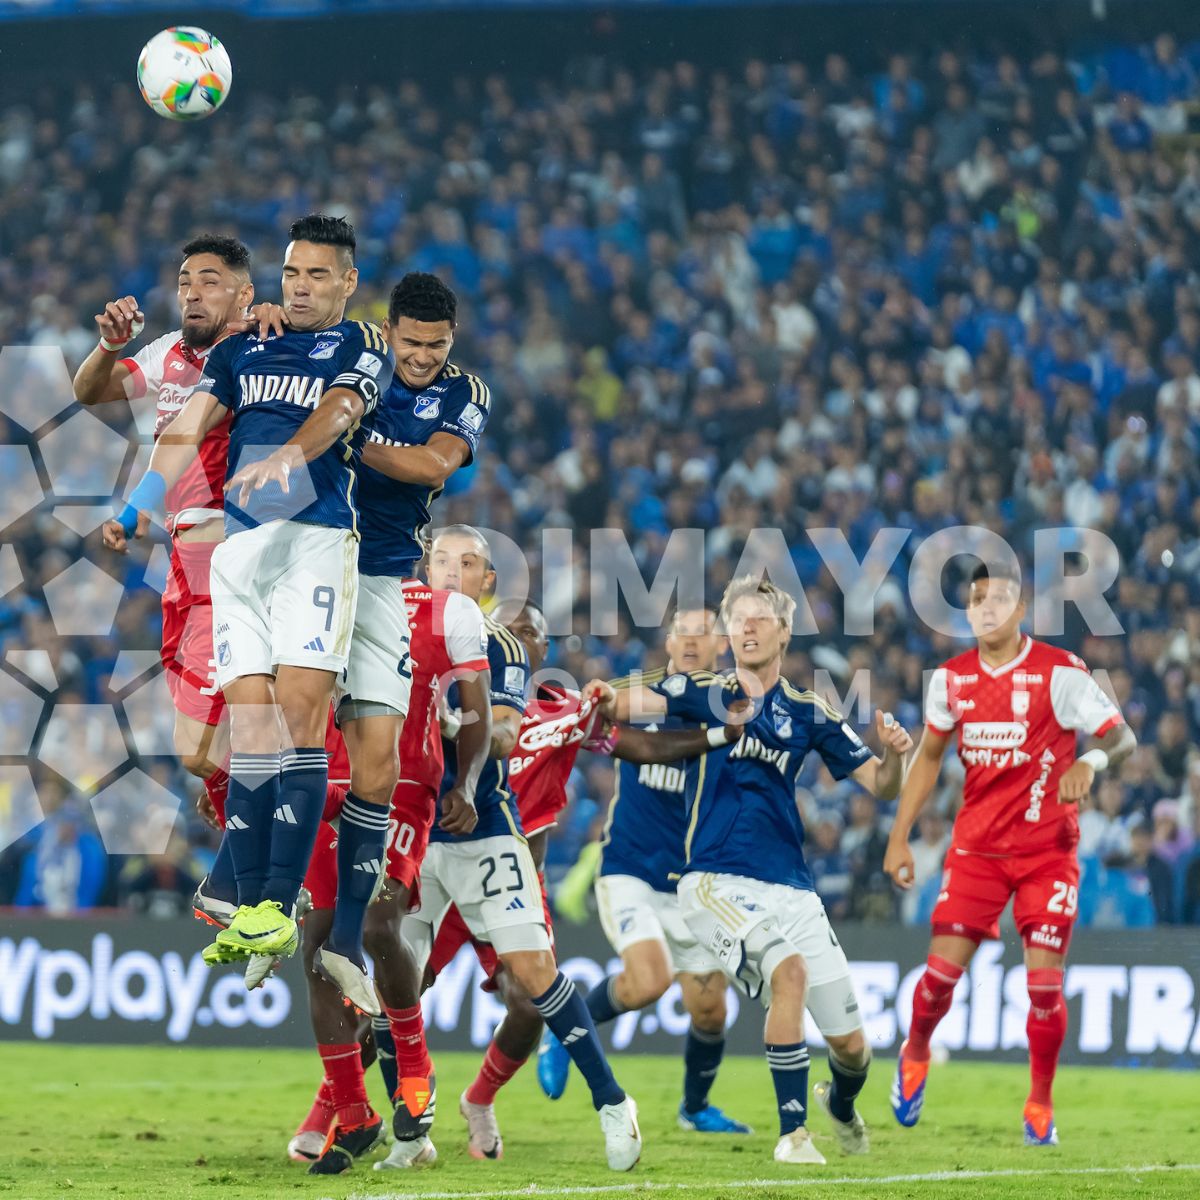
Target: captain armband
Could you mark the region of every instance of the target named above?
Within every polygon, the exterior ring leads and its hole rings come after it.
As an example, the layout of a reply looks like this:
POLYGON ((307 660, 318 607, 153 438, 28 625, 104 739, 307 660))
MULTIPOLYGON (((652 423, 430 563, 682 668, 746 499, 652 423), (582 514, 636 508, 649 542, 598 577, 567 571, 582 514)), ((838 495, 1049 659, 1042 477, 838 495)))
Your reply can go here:
POLYGON ((366 414, 374 410, 380 398, 380 389, 378 383, 369 376, 357 371, 347 371, 334 378, 329 384, 330 388, 342 388, 355 392, 363 402, 366 414))

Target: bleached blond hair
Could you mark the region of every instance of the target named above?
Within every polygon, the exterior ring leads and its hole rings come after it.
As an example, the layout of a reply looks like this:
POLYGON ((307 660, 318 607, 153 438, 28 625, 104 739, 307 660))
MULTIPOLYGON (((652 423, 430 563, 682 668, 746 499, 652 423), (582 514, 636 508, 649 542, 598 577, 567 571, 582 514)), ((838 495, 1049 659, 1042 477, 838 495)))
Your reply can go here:
POLYGON ((768 579, 754 575, 746 575, 731 580, 722 597, 720 607, 720 620, 722 631, 728 632, 732 608, 738 600, 748 597, 761 599, 779 621, 785 632, 790 635, 796 604, 795 599, 768 579))

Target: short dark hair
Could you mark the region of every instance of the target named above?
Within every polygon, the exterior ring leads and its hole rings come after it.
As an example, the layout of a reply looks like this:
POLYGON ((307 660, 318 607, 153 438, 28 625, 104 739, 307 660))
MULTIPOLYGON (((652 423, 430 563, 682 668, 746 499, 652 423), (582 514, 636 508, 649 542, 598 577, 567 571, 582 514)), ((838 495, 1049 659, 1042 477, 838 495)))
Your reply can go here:
POLYGON ((195 237, 182 246, 181 255, 185 259, 198 254, 211 254, 219 258, 226 266, 235 271, 250 272, 251 264, 251 254, 248 248, 238 239, 228 236, 205 233, 195 237))
POLYGON ((337 217, 320 214, 310 214, 293 222, 289 230, 290 241, 303 241, 323 245, 331 245, 343 249, 353 265, 356 248, 356 237, 354 229, 350 222, 343 217, 337 217))
POLYGON ((420 272, 409 272, 393 289, 389 300, 388 321, 393 324, 401 317, 432 323, 448 320, 452 327, 456 325, 457 299, 455 293, 434 274, 420 272))
POLYGON ((1018 567, 1008 562, 990 562, 980 561, 972 572, 969 581, 971 585, 993 579, 1011 581, 1020 591, 1022 581, 1018 567))

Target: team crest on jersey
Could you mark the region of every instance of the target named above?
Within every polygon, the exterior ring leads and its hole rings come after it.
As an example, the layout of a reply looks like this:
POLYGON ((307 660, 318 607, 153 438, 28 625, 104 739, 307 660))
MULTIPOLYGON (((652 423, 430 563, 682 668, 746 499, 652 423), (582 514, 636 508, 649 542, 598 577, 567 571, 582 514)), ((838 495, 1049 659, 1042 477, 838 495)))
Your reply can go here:
POLYGON ((1026 691, 1013 691, 1011 694, 1012 712, 1015 719, 1022 719, 1028 715, 1030 708, 1030 693, 1026 691))
POLYGON ((439 415, 441 401, 440 396, 421 395, 417 400, 412 413, 417 419, 428 420, 434 419, 439 415))
POLYGON ((309 353, 308 358, 315 360, 326 360, 332 358, 339 348, 337 341, 323 339, 317 343, 309 353))
POLYGON ((686 689, 687 681, 686 676, 679 674, 671 676, 664 680, 661 686, 663 691, 667 693, 670 697, 678 698, 682 696, 686 689))
POLYGON ((775 730, 782 739, 790 739, 793 732, 792 718, 790 713, 776 705, 772 705, 772 716, 775 730))

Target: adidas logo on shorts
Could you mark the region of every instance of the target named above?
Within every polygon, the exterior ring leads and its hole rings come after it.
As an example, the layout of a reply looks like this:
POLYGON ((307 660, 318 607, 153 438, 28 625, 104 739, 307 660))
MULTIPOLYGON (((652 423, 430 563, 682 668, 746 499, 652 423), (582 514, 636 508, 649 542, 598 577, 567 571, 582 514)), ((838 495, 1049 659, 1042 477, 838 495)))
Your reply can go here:
POLYGON ((304 650, 320 653, 326 652, 321 639, 318 635, 304 646, 304 650))
POLYGON ((515 897, 506 907, 505 911, 520 911, 525 910, 526 907, 519 897, 515 897))

